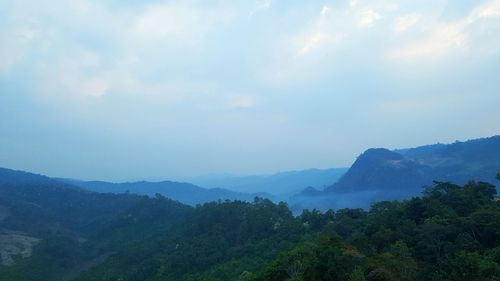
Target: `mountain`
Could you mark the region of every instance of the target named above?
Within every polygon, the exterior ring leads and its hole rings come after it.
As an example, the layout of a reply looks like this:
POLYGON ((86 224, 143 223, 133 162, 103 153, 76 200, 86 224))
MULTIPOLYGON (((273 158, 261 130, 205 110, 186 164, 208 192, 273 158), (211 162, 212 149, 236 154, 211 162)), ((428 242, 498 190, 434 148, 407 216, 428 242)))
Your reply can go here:
POLYGON ((128 193, 142 195, 147 195, 153 197, 158 194, 185 204, 191 205, 220 200, 238 200, 251 201, 256 197, 270 198, 271 196, 265 193, 242 193, 220 188, 204 188, 188 183, 183 183, 170 181, 152 182, 143 181, 137 182, 117 183, 113 183, 102 181, 84 181, 69 179, 52 178, 45 176, 22 171, 18 171, 4 168, 0 168, 0 184, 29 185, 42 185, 51 187, 53 186, 97 192, 102 193, 113 193, 117 194, 124 193, 128 193))
POLYGON ((254 193, 263 192, 278 196, 287 196, 298 192, 306 187, 313 187, 321 190, 335 182, 347 171, 347 168, 333 168, 331 169, 310 169, 298 171, 292 171, 282 172, 270 175, 250 176, 211 176, 199 177, 188 179, 188 181, 205 187, 218 187, 240 192, 254 193))
POLYGON ((419 147, 407 150, 403 155, 407 159, 412 160, 420 164, 431 168, 433 172, 432 176, 437 180, 464 183, 471 179, 490 182, 494 181, 494 174, 500 170, 500 136, 493 136, 493 137, 471 140, 463 142, 458 141, 454 143, 446 145, 439 145, 419 147))
MULTIPOLYGON (((496 191, 493 185, 485 183, 470 183, 463 186, 447 183, 434 184, 422 197, 400 202, 377 202, 369 210, 349 209, 329 210, 323 213, 316 210, 307 210, 294 217, 285 203, 276 204, 267 199, 257 198, 252 202, 234 201, 212 202, 192 207, 158 196, 153 197, 135 195, 92 192, 39 175, 7 170, 0 172, 0 281, 27 281, 42 280, 65 281, 110 281, 114 280, 173 281, 215 280, 220 281, 270 281, 301 280, 305 281, 386 280, 458 280, 497 281, 500 273, 500 201, 495 200, 496 191)), ((393 155, 382 152, 384 158, 393 159, 393 155)), ((310 194, 322 192, 308 187, 310 194)))
POLYGON ((238 200, 251 201, 256 197, 269 197, 269 194, 259 193, 246 193, 236 192, 220 188, 204 188, 188 183, 175 182, 171 181, 151 182, 144 181, 121 183, 113 183, 101 181, 89 181, 67 180, 61 180, 86 190, 103 193, 129 193, 142 195, 155 196, 155 194, 160 194, 166 197, 180 202, 185 204, 194 205, 202 203, 220 200, 238 200))
POLYGON ((150 238, 153 233, 176 233, 176 225, 183 224, 192 212, 192 208, 177 202, 161 197, 152 198, 129 194, 104 194, 86 191, 80 188, 45 176, 19 171, 0 169, 0 280, 70 280, 81 272, 101 262, 113 253, 128 245, 150 238))
POLYGON ((360 155, 348 171, 338 182, 327 188, 327 192, 339 193, 372 190, 384 190, 394 192, 402 191, 412 193, 418 193, 424 185, 430 185, 433 180, 454 182, 462 184, 472 179, 478 181, 493 182, 496 172, 500 171, 500 135, 492 137, 452 143, 447 145, 440 144, 423 146, 399 151, 390 151, 386 149, 369 149, 360 155))
POLYGON ((0 184, 26 185, 34 185, 32 184, 41 185, 59 185, 59 186, 63 185, 67 188, 76 188, 70 185, 66 185, 59 183, 57 179, 55 179, 42 175, 17 170, 13 170, 4 168, 0 168, 0 184))
POLYGON ((402 187, 413 190, 424 185, 432 182, 432 168, 411 159, 407 159, 402 155, 396 152, 381 148, 375 149, 369 149, 360 155, 345 175, 336 183, 326 189, 327 192, 342 193, 346 193, 363 191, 386 190, 396 191, 401 190, 402 187))
POLYGON ((292 197, 288 202, 296 211, 305 208, 318 208, 322 209, 348 207, 369 207, 371 203, 380 200, 394 200, 407 198, 421 194, 425 186, 433 185, 433 181, 446 181, 463 184, 470 180, 489 182, 495 182, 495 174, 500 171, 500 136, 484 138, 449 144, 435 144, 406 149, 392 150, 381 148, 370 148, 360 155, 349 169, 339 180, 328 187, 322 192, 312 192, 309 188, 301 193, 292 197))
POLYGON ((0 281, 22 281, 45 280, 63 281, 78 280, 173 280, 178 281, 201 280, 214 280, 210 275, 220 275, 217 280, 237 280, 242 273, 258 271, 278 255, 300 241, 305 228, 292 214, 284 203, 276 204, 267 199, 257 198, 253 202, 233 201, 212 202, 191 207, 161 196, 150 197, 124 193, 120 194, 91 192, 61 181, 29 173, 3 169, 0 175, 0 281))

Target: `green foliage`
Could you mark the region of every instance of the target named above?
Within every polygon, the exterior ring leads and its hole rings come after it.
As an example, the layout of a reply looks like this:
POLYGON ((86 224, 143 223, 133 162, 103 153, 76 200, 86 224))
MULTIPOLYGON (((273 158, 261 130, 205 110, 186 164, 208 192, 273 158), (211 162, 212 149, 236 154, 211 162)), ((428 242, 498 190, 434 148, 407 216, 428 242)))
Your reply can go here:
MULTIPOLYGON (((493 199, 496 193, 494 186, 486 183, 470 182, 463 186, 448 183, 439 182, 427 189, 423 197, 401 202, 380 202, 373 205, 369 212, 349 209, 338 210, 333 221, 327 219, 322 223, 309 224, 308 229, 320 229, 319 233, 338 233, 337 238, 309 238, 307 251, 302 247, 300 262, 300 276, 304 281, 341 280, 475 280, 498 280, 498 269, 500 257, 500 204, 493 199)), ((295 265, 290 261, 297 260, 296 249, 282 255, 267 267, 256 280, 286 280, 291 276, 286 274, 287 265, 295 265)), ((322 221, 315 212, 307 212, 298 219, 318 222, 322 221)))
POLYGON ((400 202, 377 202, 368 211, 360 209, 342 209, 323 213, 317 210, 305 211, 295 218, 285 203, 276 204, 266 199, 256 198, 254 202, 230 201, 208 203, 191 208, 160 196, 152 198, 129 195, 99 195, 72 190, 51 191, 49 197, 37 196, 26 191, 35 192, 34 186, 20 191, 10 187, 0 187, 0 205, 8 206, 12 213, 0 226, 29 234, 41 239, 30 258, 18 258, 13 266, 0 266, 0 280, 148 281, 362 281, 465 280, 500 280, 500 202, 495 200, 496 191, 494 186, 480 182, 470 182, 462 186, 444 182, 436 182, 422 197, 400 202), (63 196, 67 199, 63 205, 53 205, 63 196))
POLYGON ((399 241, 392 245, 389 251, 369 257, 366 263, 366 267, 368 271, 367 280, 380 280, 409 281, 416 280, 417 272, 417 264, 411 255, 410 251, 405 242, 399 241))
POLYGON ((363 271, 360 267, 356 267, 351 273, 348 278, 348 281, 366 281, 366 279, 364 275, 363 271))

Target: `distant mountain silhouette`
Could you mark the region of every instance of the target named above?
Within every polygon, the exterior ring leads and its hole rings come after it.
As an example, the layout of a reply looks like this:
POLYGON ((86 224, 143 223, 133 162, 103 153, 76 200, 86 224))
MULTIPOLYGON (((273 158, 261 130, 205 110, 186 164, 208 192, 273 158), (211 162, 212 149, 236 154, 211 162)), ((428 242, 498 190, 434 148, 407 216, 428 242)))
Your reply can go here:
POLYGON ((186 204, 193 205, 214 201, 223 200, 238 200, 251 201, 256 197, 271 197, 267 194, 263 193, 252 193, 254 194, 236 192, 220 188, 204 188, 188 183, 175 182, 171 181, 151 182, 146 181, 119 183, 113 183, 102 181, 91 181, 63 180, 81 188, 91 191, 102 193, 128 193, 152 196, 156 194, 160 194, 166 197, 186 204))
POLYGON ((81 189, 73 185, 64 182, 60 182, 59 180, 42 175, 18 170, 14 170, 5 168, 0 168, 0 185, 25 186, 33 186, 54 188, 75 189, 81 189))
POLYGON ((464 183, 470 180, 494 182, 495 175, 500 169, 500 135, 492 137, 453 143, 447 145, 441 144, 429 145, 407 149, 391 151, 383 148, 369 149, 360 155, 344 176, 336 183, 325 190, 328 192, 338 193, 381 190, 413 194, 418 194, 424 185, 431 184, 433 180, 442 181, 449 181, 457 183, 464 183))
POLYGON ((415 187, 420 187, 430 182, 433 177, 429 175, 431 172, 431 168, 411 159, 407 159, 401 154, 382 148, 369 149, 359 156, 355 162, 344 176, 336 183, 325 190, 328 192, 355 192, 373 190, 396 190, 405 187, 411 187, 412 191, 415 187))
POLYGON ((0 184, 47 184, 57 182, 57 180, 41 175, 27 172, 23 171, 15 170, 4 168, 0 168, 0 184))
POLYGON ((169 181, 155 182, 149 182, 143 181, 139 182, 117 183, 113 183, 101 181, 84 181, 69 179, 59 179, 22 171, 0 168, 0 185, 19 186, 31 186, 35 188, 43 188, 52 190, 61 189, 72 189, 84 192, 112 193, 117 194, 126 193, 153 196, 159 194, 182 203, 192 205, 214 201, 223 200, 238 200, 251 201, 256 197, 272 197, 268 194, 262 193, 241 193, 219 188, 206 189, 192 184, 169 181))
POLYGON ((311 169, 296 171, 290 171, 282 172, 270 175, 250 176, 211 176, 199 177, 188 179, 188 181, 201 186, 208 187, 216 187, 223 188, 239 192, 245 192, 250 193, 263 192, 278 196, 286 196, 294 194, 307 187, 313 187, 316 189, 321 190, 335 182, 347 171, 347 168, 333 168, 331 169, 311 169))

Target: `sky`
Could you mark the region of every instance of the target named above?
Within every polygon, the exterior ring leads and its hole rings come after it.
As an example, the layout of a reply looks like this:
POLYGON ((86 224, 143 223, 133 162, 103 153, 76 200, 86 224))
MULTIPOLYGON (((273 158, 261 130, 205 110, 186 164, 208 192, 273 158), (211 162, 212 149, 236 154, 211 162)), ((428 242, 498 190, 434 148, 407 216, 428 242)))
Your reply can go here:
POLYGON ((245 175, 311 168, 348 167, 363 150, 372 147, 401 148, 441 142, 445 143, 500 134, 500 0, 453 1, 431 0, 412 1, 354 0, 336 1, 294 0, 232 1, 46 0, 0 0, 0 166, 62 177, 119 181, 134 179, 174 179, 222 173, 245 175))

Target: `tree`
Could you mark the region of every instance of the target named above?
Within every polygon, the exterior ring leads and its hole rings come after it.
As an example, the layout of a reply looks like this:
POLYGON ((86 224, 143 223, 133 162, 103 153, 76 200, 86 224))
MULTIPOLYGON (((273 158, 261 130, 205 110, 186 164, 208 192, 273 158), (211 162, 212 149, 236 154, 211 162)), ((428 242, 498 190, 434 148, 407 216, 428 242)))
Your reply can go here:
POLYGON ((348 281, 366 281, 363 271, 360 267, 356 267, 351 273, 349 276, 348 281))

